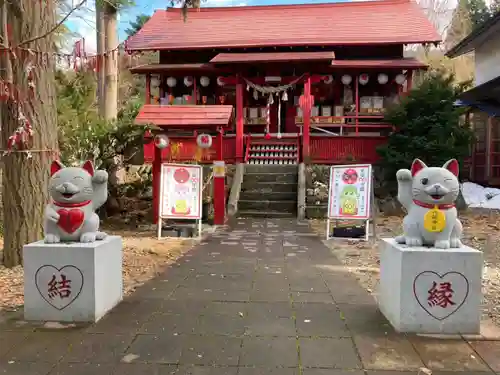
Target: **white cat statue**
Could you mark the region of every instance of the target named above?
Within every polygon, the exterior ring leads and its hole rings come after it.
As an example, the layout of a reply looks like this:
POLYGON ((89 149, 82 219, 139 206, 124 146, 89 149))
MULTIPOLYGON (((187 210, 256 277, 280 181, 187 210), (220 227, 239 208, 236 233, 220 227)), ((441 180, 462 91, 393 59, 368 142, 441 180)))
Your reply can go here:
POLYGON ((51 166, 51 176, 49 184, 49 193, 52 201, 47 205, 44 216, 45 232, 44 243, 75 242, 89 243, 106 238, 106 233, 99 231, 100 220, 95 211, 106 202, 108 195, 107 185, 108 175, 106 171, 102 170, 95 171, 91 161, 87 161, 80 167, 65 167, 58 161, 54 161, 51 166))
POLYGON ((443 249, 462 247, 461 238, 463 227, 457 216, 457 210, 455 206, 455 202, 459 194, 460 185, 458 180, 459 168, 458 160, 452 159, 445 163, 442 168, 436 167, 427 167, 420 159, 415 159, 411 167, 411 171, 407 169, 402 169, 397 172, 398 190, 398 199, 407 211, 403 224, 404 235, 395 238, 396 242, 412 247, 423 245, 443 249))

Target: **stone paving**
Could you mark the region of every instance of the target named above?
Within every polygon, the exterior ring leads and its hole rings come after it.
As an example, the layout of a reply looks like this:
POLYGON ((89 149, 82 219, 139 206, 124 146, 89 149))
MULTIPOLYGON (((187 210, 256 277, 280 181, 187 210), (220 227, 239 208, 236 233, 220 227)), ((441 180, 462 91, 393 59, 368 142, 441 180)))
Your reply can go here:
POLYGON ((12 320, 0 326, 0 373, 12 375, 112 375, 152 374, 231 375, 363 375, 417 375, 421 367, 431 368, 433 375, 492 374, 500 370, 500 341, 439 340, 395 333, 378 310, 373 299, 332 255, 319 239, 311 233, 307 224, 298 224, 295 220, 275 219, 260 220, 238 219, 230 230, 217 233, 191 251, 159 277, 145 285, 95 325, 67 330, 44 330, 35 325, 12 320))

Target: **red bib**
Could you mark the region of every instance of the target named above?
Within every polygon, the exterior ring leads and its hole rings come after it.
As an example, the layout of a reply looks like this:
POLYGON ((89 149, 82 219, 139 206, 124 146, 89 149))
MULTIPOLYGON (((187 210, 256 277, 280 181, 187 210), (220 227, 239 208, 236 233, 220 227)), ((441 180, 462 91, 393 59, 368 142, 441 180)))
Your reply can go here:
POLYGON ((57 211, 60 216, 57 225, 63 230, 67 233, 73 233, 79 228, 80 228, 83 223, 84 219, 84 212, 79 209, 61 209, 57 211))

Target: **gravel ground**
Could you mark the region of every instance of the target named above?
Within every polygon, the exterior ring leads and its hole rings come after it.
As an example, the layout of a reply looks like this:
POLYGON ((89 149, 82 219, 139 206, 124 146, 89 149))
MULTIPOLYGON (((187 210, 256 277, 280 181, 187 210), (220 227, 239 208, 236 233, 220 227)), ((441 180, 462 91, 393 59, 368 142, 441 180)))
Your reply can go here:
MULTIPOLYGON (((460 215, 464 228, 464 243, 476 249, 483 251, 485 263, 483 275, 483 302, 482 306, 484 319, 491 319, 500 327, 500 216, 499 212, 483 213, 468 212, 460 215)), ((378 242, 374 245, 373 240, 367 243, 363 242, 344 240, 325 241, 332 251, 357 278, 362 286, 371 293, 375 295, 379 279, 379 259, 378 242)), ((401 227, 402 217, 378 217, 377 222, 377 238, 392 237, 401 233, 401 227)), ((314 230, 324 237, 325 222, 321 220, 310 221, 314 230)))

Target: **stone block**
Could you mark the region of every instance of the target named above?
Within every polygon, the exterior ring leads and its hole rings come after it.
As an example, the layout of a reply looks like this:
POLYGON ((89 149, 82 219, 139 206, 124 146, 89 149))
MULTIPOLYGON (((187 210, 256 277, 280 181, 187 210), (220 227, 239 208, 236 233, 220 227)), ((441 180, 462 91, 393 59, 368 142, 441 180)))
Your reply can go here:
POLYGON ((24 267, 24 294, 25 298, 24 315, 26 320, 73 322, 96 322, 122 300, 123 294, 122 269, 122 238, 117 236, 109 236, 103 240, 92 243, 70 243, 48 244, 41 241, 25 245, 23 249, 24 267))
POLYGON ((424 247, 410 247, 398 244, 392 239, 383 239, 380 251, 380 279, 378 301, 379 308, 397 331, 404 332, 435 334, 479 334, 481 311, 480 306, 482 297, 481 286, 483 263, 483 253, 467 246, 456 249, 440 249, 424 247))

